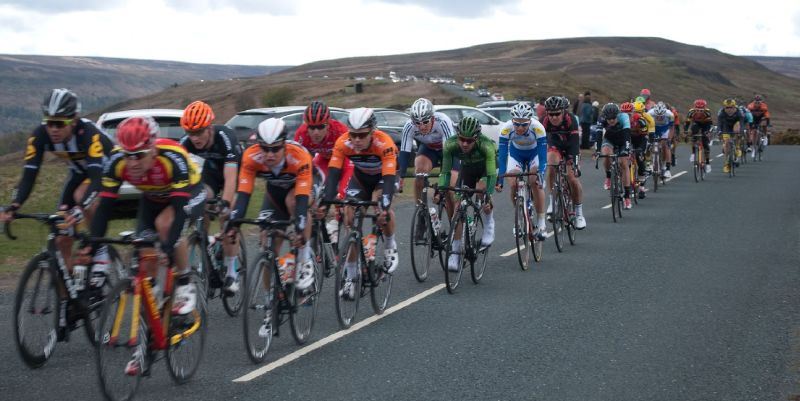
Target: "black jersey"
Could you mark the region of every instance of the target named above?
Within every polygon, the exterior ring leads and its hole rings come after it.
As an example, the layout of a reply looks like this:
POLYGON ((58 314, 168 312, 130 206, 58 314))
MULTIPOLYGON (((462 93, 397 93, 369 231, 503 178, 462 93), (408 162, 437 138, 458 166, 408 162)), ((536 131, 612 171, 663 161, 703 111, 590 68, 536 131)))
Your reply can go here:
POLYGON ((224 184, 224 169, 226 165, 234 165, 238 168, 241 157, 241 151, 234 132, 229 127, 218 125, 213 125, 213 142, 210 148, 206 149, 197 149, 187 135, 180 139, 180 144, 190 153, 204 159, 202 170, 202 181, 210 187, 216 192, 220 191, 224 184))

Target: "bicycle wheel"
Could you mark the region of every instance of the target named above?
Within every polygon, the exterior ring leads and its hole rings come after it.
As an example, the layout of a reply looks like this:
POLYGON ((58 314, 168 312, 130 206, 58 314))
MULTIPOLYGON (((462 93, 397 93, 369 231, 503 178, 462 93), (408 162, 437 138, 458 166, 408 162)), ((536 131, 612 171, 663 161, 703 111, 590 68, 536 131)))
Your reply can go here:
POLYGON ((223 306, 226 312, 230 317, 234 317, 238 315, 244 300, 244 290, 247 284, 247 250, 246 241, 239 231, 237 236, 239 244, 239 249, 236 266, 237 274, 237 278, 239 282, 239 290, 233 294, 231 294, 225 291, 222 292, 222 300, 223 306))
POLYGON ((363 259, 361 254, 361 249, 357 233, 352 233, 340 248, 340 257, 338 265, 336 269, 335 295, 335 303, 339 324, 342 329, 347 329, 354 323, 360 298, 361 284, 361 279, 368 279, 361 276, 363 259), (345 266, 348 259, 354 260, 355 268, 353 269, 355 277, 350 277, 345 266), (352 297, 343 291, 348 279, 350 280, 354 289, 352 297))
POLYGON ((450 225, 451 229, 447 246, 447 261, 444 270, 445 282, 448 293, 453 294, 455 290, 459 285, 466 263, 465 253, 467 237, 467 225, 463 217, 465 212, 461 212, 457 211, 451 220, 450 225), (459 258, 458 271, 450 271, 449 266, 449 259, 451 255, 455 255, 459 258), (460 246, 456 248, 453 243, 455 240, 456 229, 459 229, 461 236, 460 246), (459 220, 462 220, 459 228, 459 220))
POLYGON ((30 260, 19 280, 14 305, 14 335, 18 352, 28 367, 33 368, 41 367, 51 356, 56 344, 59 318, 60 302, 57 289, 58 276, 49 255, 44 252, 37 255, 30 260))
POLYGON ((410 241, 411 245, 410 249, 411 257, 412 270, 415 277, 418 282, 423 282, 427 279, 430 265, 433 254, 432 242, 433 242, 431 225, 429 217, 425 216, 428 213, 424 206, 416 206, 411 225, 411 234, 410 241), (420 230, 421 237, 416 236, 417 230, 420 230), (420 224, 425 228, 419 228, 420 224))
POLYGON ((110 265, 106 272, 106 279, 100 289, 94 289, 90 287, 88 291, 81 295, 85 299, 81 300, 87 304, 86 315, 83 319, 83 323, 84 331, 88 339, 93 346, 97 346, 97 338, 96 334, 105 299, 119 281, 123 278, 127 276, 126 268, 118 252, 111 245, 107 245, 110 265))
POLYGON ((693 149, 692 153, 694 157, 693 160, 694 160, 693 165, 693 173, 695 182, 698 183, 700 179, 700 174, 701 162, 699 158, 697 148, 693 148, 693 149))
POLYGON ((209 298, 213 295, 214 289, 210 285, 212 264, 208 259, 205 244, 199 232, 193 232, 189 237, 187 242, 188 246, 188 256, 189 264, 192 270, 198 273, 201 280, 201 286, 197 288, 200 290, 199 294, 203 294, 204 298, 209 298))
POLYGON ((306 343, 310 337, 314 324, 319 302, 319 297, 321 293, 323 277, 322 270, 312 249, 312 255, 314 280, 314 284, 305 290, 300 290, 293 286, 293 293, 290 297, 290 305, 292 305, 292 311, 289 317, 292 335, 298 345, 302 345, 306 343))
POLYGON ((619 192, 617 174, 618 176, 617 169, 612 168, 611 173, 612 173, 611 182, 611 187, 609 192, 610 196, 612 217, 613 222, 617 223, 617 216, 619 212, 620 206, 619 201, 618 203, 619 198, 618 194, 619 192))
POLYGON ((564 225, 564 207, 562 203, 562 196, 561 189, 557 188, 553 196, 552 220, 554 241, 558 252, 563 252, 563 248, 567 241, 565 236, 566 232, 564 225))
POLYGON ((518 260, 520 267, 523 271, 529 269, 529 265, 531 252, 530 234, 528 228, 529 227, 524 198, 518 196, 515 199, 515 213, 514 234, 516 245, 518 260))
MULTIPOLYGON (((277 293, 271 298, 269 289, 265 287, 266 283, 266 275, 272 276, 274 260, 266 254, 262 253, 249 270, 244 297, 243 319, 244 341, 248 357, 255 363, 260 363, 264 360, 271 345, 275 324, 275 315, 278 313, 275 300, 277 293), (266 315, 267 310, 272 311, 272 318, 268 319, 266 315)), ((270 277, 273 281, 278 279, 275 277, 270 277)))
MULTIPOLYGON (((577 229, 574 225, 575 217, 574 209, 574 205, 570 194, 565 193, 561 196, 565 196, 562 202, 565 206, 566 210, 564 217, 566 220, 564 224, 567 232, 567 236, 571 245, 575 245, 577 229)), ((620 187, 621 187, 621 182, 619 183, 620 187)))
POLYGON ((384 260, 384 255, 385 245, 383 235, 379 235, 376 244, 375 257, 372 261, 367 261, 369 278, 371 287, 370 294, 372 306, 375 314, 382 314, 387 307, 391 294, 393 275, 388 273, 384 260))
POLYGON ((486 261, 489 247, 482 247, 482 240, 484 229, 484 224, 482 220, 481 213, 477 209, 473 211, 474 229, 470 228, 471 245, 470 266, 470 272, 471 278, 474 284, 478 284, 484 275, 486 267, 486 261))
POLYGON ((661 166, 660 153, 656 151, 651 153, 653 158, 652 163, 653 174, 652 172, 653 178, 653 191, 658 192, 659 182, 662 178, 661 170, 661 166))
MULTIPOLYGON (((196 373, 203 356, 207 332, 207 301, 202 297, 198 297, 195 310, 185 315, 172 314, 169 324, 169 344, 166 350, 166 362, 169 373, 174 382, 178 384, 186 383, 196 373)), ((193 272, 189 275, 190 285, 196 286, 198 294, 202 287, 202 282, 199 275, 193 272)))
POLYGON ((434 245, 434 249, 438 254, 441 269, 447 269, 447 245, 449 242, 448 236, 450 232, 450 219, 447 218, 447 209, 440 205, 437 208, 440 224, 438 236, 434 245))
POLYGON ((133 326, 133 312, 138 309, 134 304, 134 288, 130 279, 123 279, 111 291, 106 299, 99 323, 97 336, 99 344, 95 348, 95 356, 98 375, 102 391, 108 400, 131 400, 138 387, 141 376, 150 369, 150 358, 146 320, 141 314, 138 318, 138 326, 135 339, 130 337, 133 326), (138 372, 126 372, 127 365, 134 361, 139 364, 138 372))

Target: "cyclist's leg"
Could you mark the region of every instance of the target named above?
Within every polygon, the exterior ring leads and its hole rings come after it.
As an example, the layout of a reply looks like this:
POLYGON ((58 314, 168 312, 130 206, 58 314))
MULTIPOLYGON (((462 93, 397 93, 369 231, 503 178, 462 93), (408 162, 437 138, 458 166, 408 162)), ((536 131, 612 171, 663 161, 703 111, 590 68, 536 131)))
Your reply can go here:
POLYGON ((671 154, 670 139, 671 125, 667 126, 661 133, 660 140, 661 151, 663 156, 662 159, 662 163, 666 171, 670 171, 671 163, 671 154))
MULTIPOLYGON (((546 226, 546 212, 544 183, 539 181, 539 175, 528 176, 528 183, 532 195, 534 207, 537 214, 537 221, 536 225, 539 230, 544 230, 546 226)), ((539 165, 539 159, 534 155, 532 157, 528 171, 533 172, 538 171, 539 165)))
MULTIPOLYGON (((393 208, 391 205, 387 213, 388 221, 377 220, 377 224, 381 224, 381 229, 384 242, 384 265, 387 269, 388 273, 393 273, 399 265, 399 257, 397 249, 398 248, 395 236, 395 225, 396 220, 393 208)), ((383 191, 383 179, 378 176, 378 180, 371 189, 371 200, 375 202, 379 202, 383 191)))
POLYGON ((552 208, 553 202, 552 195, 556 177, 556 167, 551 167, 560 163, 561 157, 560 151, 555 147, 548 147, 547 160, 548 165, 546 170, 547 172, 547 185, 549 189, 547 213, 552 213, 552 208))
MULTIPOLYGON (((305 225, 301 234, 303 237, 303 245, 297 249, 298 260, 296 265, 298 268, 295 272, 295 280, 297 288, 302 290, 311 286, 314 281, 313 261, 311 257, 311 247, 312 245, 310 241, 312 228, 310 210, 307 209, 305 215, 305 225)), ((296 200, 295 189, 293 188, 286 193, 284 200, 285 209, 291 218, 298 219, 299 217, 296 212, 296 200)), ((312 193, 308 201, 308 205, 314 205, 314 198, 312 193)))
POLYGON ((570 186, 571 193, 576 215, 576 228, 581 229, 585 228, 586 224, 582 208, 582 187, 579 178, 575 175, 575 171, 572 167, 579 155, 579 140, 577 135, 570 135, 567 144, 565 151, 567 158, 567 180, 570 186))
MULTIPOLYGON (((60 211, 67 211, 77 205, 81 198, 77 197, 80 188, 87 177, 83 174, 77 173, 70 168, 67 179, 64 184, 57 206, 60 211)), ((72 272, 72 247, 74 242, 72 237, 59 235, 55 239, 56 246, 61 253, 69 271, 72 272)), ((79 194, 82 198, 83 191, 79 194)))
MULTIPOLYGON (((506 174, 517 174, 522 172, 522 163, 509 152, 509 155, 507 161, 507 167, 506 174)), ((512 177, 507 177, 503 180, 505 181, 505 186, 508 190, 512 206, 514 203, 514 199, 516 195, 516 188, 514 187, 516 178, 512 177)))
MULTIPOLYGON (((417 155, 414 160, 415 174, 428 173, 439 164, 439 160, 441 157, 441 151, 437 152, 429 148, 422 143, 418 149, 417 155)), ((421 178, 416 178, 414 185, 414 195, 415 199, 421 199, 421 195, 424 184, 424 180, 421 178)))

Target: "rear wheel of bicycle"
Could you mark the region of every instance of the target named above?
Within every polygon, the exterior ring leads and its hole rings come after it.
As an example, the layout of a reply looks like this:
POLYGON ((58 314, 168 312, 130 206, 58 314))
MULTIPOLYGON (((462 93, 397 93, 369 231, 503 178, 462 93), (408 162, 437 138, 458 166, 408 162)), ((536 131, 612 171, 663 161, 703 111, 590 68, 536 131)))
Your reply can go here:
POLYGON ((553 230, 553 235, 558 252, 563 252, 563 248, 566 243, 566 231, 564 225, 564 207, 562 203, 562 195, 560 191, 557 191, 553 196, 552 220, 553 230))
POLYGON ((302 345, 306 343, 310 337, 314 324, 317 312, 322 285, 323 278, 322 269, 312 251, 314 281, 313 285, 303 291, 294 287, 293 295, 290 295, 290 303, 293 307, 293 311, 290 315, 290 324, 293 337, 298 345, 302 345))
POLYGON ((473 220, 474 218, 474 229, 470 229, 470 234, 472 246, 472 251, 474 254, 474 258, 470 260, 470 272, 471 278, 474 284, 478 284, 484 275, 486 268, 486 261, 489 247, 482 247, 482 239, 484 231, 484 224, 482 220, 480 208, 474 211, 473 220))
MULTIPOLYGON (((166 351, 166 361, 169 373, 175 383, 182 384, 190 380, 197 371, 203 356, 207 333, 207 300, 198 296, 195 309, 186 315, 171 314, 169 332, 170 342, 166 351)), ((193 273, 189 275, 190 285, 197 286, 197 293, 201 290, 202 282, 199 275, 193 273)))
POLYGON ((699 158, 698 153, 696 149, 693 149, 694 160, 693 165, 693 173, 695 182, 698 183, 700 179, 700 176, 701 162, 699 158))
POLYGON ((334 293, 337 316, 339 324, 342 329, 347 329, 354 323, 361 294, 361 279, 367 279, 361 275, 363 259, 360 254, 361 250, 358 243, 359 240, 356 235, 352 235, 345 241, 340 243, 341 250, 339 262, 336 271, 335 293, 334 293), (355 259, 356 268, 353 268, 355 277, 350 277, 345 266, 348 259, 355 259), (351 281, 353 288, 353 296, 351 297, 343 291, 348 279, 351 281))
MULTIPOLYGON (((276 262, 266 255, 262 253, 248 272, 248 278, 245 289, 243 309, 243 319, 244 341, 248 357, 255 363, 260 363, 264 360, 271 345, 274 328, 274 317, 266 320, 266 313, 269 309, 273 315, 278 312, 275 306, 277 294, 270 298, 270 292, 266 285, 265 274, 269 273, 272 277, 272 264, 276 262)), ((276 276, 271 278, 272 281, 277 280, 276 276)))
POLYGON ((51 356, 56 344, 60 309, 60 302, 57 289, 58 277, 53 263, 48 254, 43 252, 37 255, 30 260, 19 280, 14 305, 14 334, 18 352, 28 367, 33 368, 41 367, 51 356))
POLYGON ((247 283, 247 248, 245 239, 239 231, 237 236, 239 244, 239 250, 236 263, 237 278, 239 285, 239 290, 232 294, 225 291, 222 294, 222 300, 223 306, 226 312, 230 317, 234 317, 238 315, 244 302, 244 294, 247 283))
POLYGON ((136 392, 142 374, 150 368, 148 354, 148 337, 146 323, 144 316, 139 316, 136 332, 136 340, 130 337, 133 327, 133 312, 138 309, 134 304, 134 288, 130 279, 122 279, 109 293, 102 311, 97 330, 98 344, 95 348, 95 356, 98 376, 102 391, 108 400, 130 400, 136 392), (140 366, 137 371, 126 372, 129 363, 136 363, 140 366))
POLYGON ((530 235, 528 228, 528 217, 526 214, 525 200, 518 196, 515 200, 516 205, 515 210, 514 237, 515 237, 518 260, 521 270, 529 270, 531 250, 530 235))
POLYGON ((411 236, 410 241, 411 245, 410 249, 412 266, 412 270, 417 281, 423 282, 428 278, 429 268, 433 256, 432 241, 432 230, 430 226, 430 219, 426 218, 427 210, 422 206, 417 206, 411 224, 411 236), (424 234, 418 238, 416 234, 418 230, 424 234), (420 225, 425 228, 419 228, 420 225))
POLYGON ((459 285, 466 263, 465 253, 467 236, 467 226, 466 221, 462 221, 459 228, 458 221, 461 212, 455 212, 450 224, 451 229, 449 239, 447 246, 447 251, 446 264, 444 270, 445 282, 448 293, 453 294, 455 290, 459 285), (449 268, 449 260, 451 255, 455 255, 459 258, 458 271, 451 271, 449 268), (455 240, 455 234, 457 227, 461 235, 460 247, 456 248, 453 243, 455 240))
POLYGON ((372 306, 375 314, 382 314, 387 307, 391 294, 393 275, 388 273, 384 258, 385 245, 383 235, 379 235, 377 239, 375 251, 375 259, 367 262, 368 266, 368 277, 371 288, 370 294, 372 306))

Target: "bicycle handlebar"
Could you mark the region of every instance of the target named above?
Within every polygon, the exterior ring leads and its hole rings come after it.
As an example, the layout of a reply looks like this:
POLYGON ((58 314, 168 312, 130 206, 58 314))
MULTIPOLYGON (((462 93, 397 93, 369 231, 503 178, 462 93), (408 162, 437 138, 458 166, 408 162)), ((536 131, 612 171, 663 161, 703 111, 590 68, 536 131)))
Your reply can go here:
MULTIPOLYGON (((64 221, 64 216, 56 214, 42 213, 34 213, 30 214, 14 212, 14 219, 34 219, 43 223, 45 223, 51 226, 51 228, 55 228, 55 225, 64 221)), ((3 231, 7 238, 11 240, 16 240, 19 238, 13 235, 11 228, 11 221, 6 221, 4 224, 3 231)))
POLYGON ((524 173, 520 172, 522 173, 509 173, 503 174, 498 176, 498 179, 505 178, 518 177, 531 176, 538 175, 538 172, 530 172, 524 173))
POLYGON ((321 206, 330 205, 358 206, 367 206, 365 207, 374 206, 378 206, 378 202, 369 201, 353 200, 337 200, 322 200, 320 203, 321 206))
POLYGON ((478 189, 463 187, 454 187, 449 186, 445 187, 439 187, 438 189, 441 191, 452 191, 457 193, 480 194, 485 194, 487 190, 478 189))

